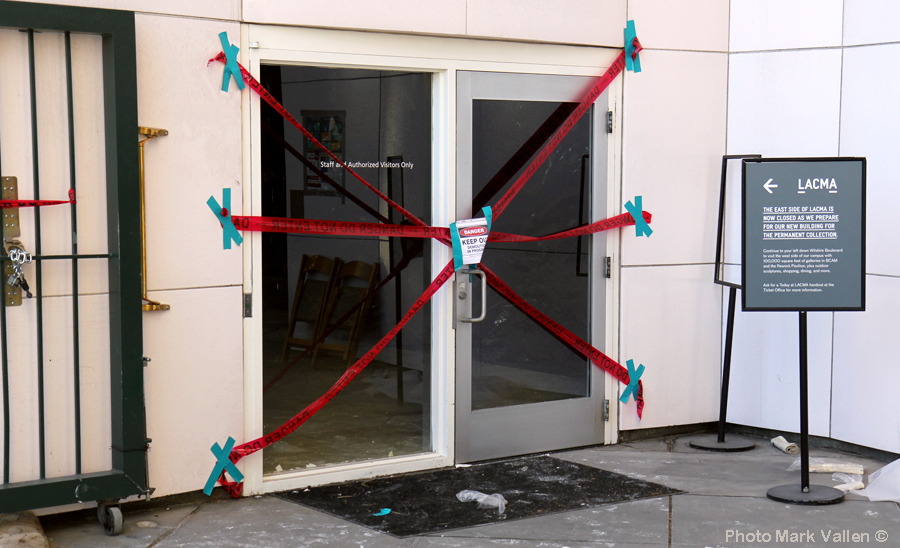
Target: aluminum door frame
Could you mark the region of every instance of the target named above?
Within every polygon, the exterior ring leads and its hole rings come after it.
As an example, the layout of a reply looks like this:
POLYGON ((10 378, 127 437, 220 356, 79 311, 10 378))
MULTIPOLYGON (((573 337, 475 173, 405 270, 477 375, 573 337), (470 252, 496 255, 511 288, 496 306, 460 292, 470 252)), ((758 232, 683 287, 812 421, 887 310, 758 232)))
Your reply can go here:
MULTIPOLYGON (((472 324, 455 321, 456 337, 456 462, 468 462, 604 443, 604 374, 594 366, 590 367, 590 396, 584 397, 471 411, 472 324)), ((472 218, 472 100, 479 99, 538 101, 578 101, 588 87, 596 80, 592 77, 457 71, 457 219, 472 218)), ((591 205, 590 222, 601 220, 597 215, 606 211, 607 187, 608 137, 604 114, 610 93, 607 89, 597 100, 591 111, 591 205)), ((604 351, 606 315, 606 278, 601 274, 606 255, 606 237, 602 234, 591 236, 590 321, 591 344, 604 351)), ((463 314, 474 299, 460 300, 454 290, 455 310, 463 314)), ((500 297, 489 293, 488 299, 500 297)))

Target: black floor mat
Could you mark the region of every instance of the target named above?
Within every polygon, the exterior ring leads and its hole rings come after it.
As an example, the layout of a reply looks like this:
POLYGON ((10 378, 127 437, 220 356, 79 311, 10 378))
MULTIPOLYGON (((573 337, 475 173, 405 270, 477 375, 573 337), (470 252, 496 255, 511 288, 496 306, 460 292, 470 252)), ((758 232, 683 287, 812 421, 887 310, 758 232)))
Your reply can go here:
POLYGON ((277 497, 304 505, 394 536, 403 537, 532 517, 570 510, 589 508, 606 504, 682 493, 666 486, 546 456, 537 456, 490 462, 466 467, 410 474, 276 493, 277 497), (509 501, 504 515, 499 515, 496 509, 478 509, 475 502, 462 503, 457 500, 456 494, 466 488, 489 494, 500 493, 509 501))

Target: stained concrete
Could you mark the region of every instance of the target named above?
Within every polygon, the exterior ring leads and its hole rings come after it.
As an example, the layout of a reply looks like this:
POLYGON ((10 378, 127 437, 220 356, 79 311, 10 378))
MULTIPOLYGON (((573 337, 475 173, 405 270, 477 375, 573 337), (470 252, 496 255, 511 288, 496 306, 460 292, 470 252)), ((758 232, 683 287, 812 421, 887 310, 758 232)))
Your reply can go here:
MULTIPOLYGON (((218 501, 131 514, 125 507, 125 532, 119 537, 106 537, 96 520, 67 521, 57 518, 44 526, 54 548, 85 547, 169 548, 182 547, 281 547, 361 546, 365 548, 489 548, 514 546, 524 548, 578 548, 614 546, 619 548, 793 546, 897 546, 900 541, 900 505, 892 502, 870 502, 856 495, 835 506, 813 507, 780 504, 764 497, 767 489, 776 485, 799 482, 799 473, 784 471, 797 457, 781 453, 760 439, 760 448, 744 454, 712 453, 691 449, 685 437, 560 452, 556 457, 644 479, 689 492, 684 494, 617 504, 404 539, 400 539, 270 496, 218 501), (854 542, 853 535, 868 535, 868 540, 854 542), (835 534, 851 541, 835 543, 835 534), (140 527, 141 522, 153 521, 154 527, 140 527), (777 535, 787 534, 787 540, 779 543, 777 535)), ((867 475, 885 464, 837 451, 813 450, 812 455, 865 464, 867 475)), ((813 474, 813 484, 834 485, 829 474, 813 474)))

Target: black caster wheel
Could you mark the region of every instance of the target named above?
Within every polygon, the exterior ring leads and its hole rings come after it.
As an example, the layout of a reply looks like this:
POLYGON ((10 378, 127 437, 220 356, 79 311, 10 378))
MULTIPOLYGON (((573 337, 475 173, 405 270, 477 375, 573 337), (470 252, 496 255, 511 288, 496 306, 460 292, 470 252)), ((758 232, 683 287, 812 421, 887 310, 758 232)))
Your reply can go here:
POLYGON ((106 534, 110 536, 115 536, 121 534, 123 530, 124 520, 120 507, 110 505, 106 503, 100 503, 97 508, 98 518, 106 534))

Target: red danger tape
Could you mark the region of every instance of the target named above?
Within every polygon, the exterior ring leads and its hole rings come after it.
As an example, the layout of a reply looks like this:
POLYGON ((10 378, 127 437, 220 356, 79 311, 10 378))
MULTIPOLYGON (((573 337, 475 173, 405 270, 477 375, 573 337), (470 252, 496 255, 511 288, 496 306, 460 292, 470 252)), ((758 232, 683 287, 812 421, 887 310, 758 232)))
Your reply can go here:
MULTIPOLYGON (((416 226, 371 223, 351 223, 331 221, 261 217, 232 217, 235 227, 241 230, 330 235, 435 238, 449 245, 447 228, 429 226, 367 182, 323 145, 288 112, 244 67, 238 64, 242 77, 258 95, 319 148, 359 181, 416 226)), ((506 184, 516 163, 522 166, 538 142, 546 141, 523 173, 493 207, 494 220, 500 215, 532 176, 618 74, 625 68, 626 55, 623 50, 603 75, 596 80, 576 107, 570 111, 563 122, 559 122, 569 109, 559 109, 509 162, 491 182, 489 193, 480 194, 476 199, 486 201, 506 184), (545 135, 556 127, 548 141, 545 135)), ((330 401, 360 373, 396 335, 403 327, 454 274, 452 260, 444 268, 396 326, 341 376, 332 388, 272 433, 234 448, 228 458, 236 464, 242 457, 259 451, 291 434, 330 401)), ((527 303, 484 266, 480 265, 488 277, 489 284, 511 303, 574 352, 587 357, 596 365, 627 384, 630 377, 626 369, 527 303)), ((501 233, 490 233, 489 242, 516 242, 539 241, 587 235, 636 223, 630 212, 606 220, 548 235, 535 237, 501 233)), ((223 472, 218 480, 234 498, 241 495, 243 484, 229 481, 223 472)), ((638 417, 642 417, 643 404, 643 385, 639 383, 636 397, 638 417)), ((223 52, 211 61, 229 62, 223 52)), ((651 219, 650 213, 640 212, 648 224, 651 219)), ((299 153, 289 150, 299 157, 299 153)))
MULTIPOLYGON (((237 63, 244 79, 257 94, 286 120, 302 133, 306 138, 329 156, 355 178, 414 224, 420 226, 427 226, 425 223, 367 182, 320 142, 301 124, 294 118, 292 114, 283 107, 243 66, 237 63)), ((220 52, 216 57, 210 60, 208 64, 217 61, 228 63, 225 54, 220 52)))
POLYGON ((74 188, 68 191, 69 200, 0 200, 0 209, 8 208, 27 207, 37 207, 53 205, 68 204, 76 204, 74 188))
POLYGON ((512 200, 530 178, 571 130, 579 119, 587 112, 596 100, 616 77, 625 67, 625 54, 624 49, 604 74, 593 83, 574 111, 570 113, 565 121, 544 146, 522 174, 492 208, 494 220, 498 219, 512 200))
MULTIPOLYGON (((245 456, 255 453, 289 435, 316 413, 342 390, 366 367, 409 321, 454 274, 453 262, 450 261, 408 311, 397 325, 393 328, 371 349, 342 375, 334 385, 325 393, 289 420, 276 430, 267 435, 235 447, 229 457, 231 461, 236 463, 245 456)), ((227 480, 223 474, 218 481, 235 497, 240 496, 242 489, 241 484, 227 480)))
MULTIPOLYGON (((268 232, 343 236, 374 236, 425 238, 434 238, 442 240, 449 238, 449 229, 441 227, 415 226, 391 224, 351 222, 288 218, 241 216, 233 216, 232 220, 235 227, 240 230, 268 232)), ((561 232, 544 236, 527 236, 496 232, 491 232, 487 241, 494 242, 534 242, 588 235, 607 230, 636 224, 630 213, 625 213, 611 218, 561 232)), ((653 217, 649 212, 643 212, 644 219, 649 223, 653 217)))
MULTIPOLYGON (((479 263, 479 268, 485 272, 489 285, 514 306, 524 313, 553 336, 577 353, 590 359, 596 366, 613 375, 621 382, 627 385, 630 380, 627 369, 610 358, 576 335, 545 315, 527 302, 504 283, 488 268, 479 263)), ((641 419, 644 406, 642 385, 640 381, 635 399, 637 403, 637 414, 641 419)))

